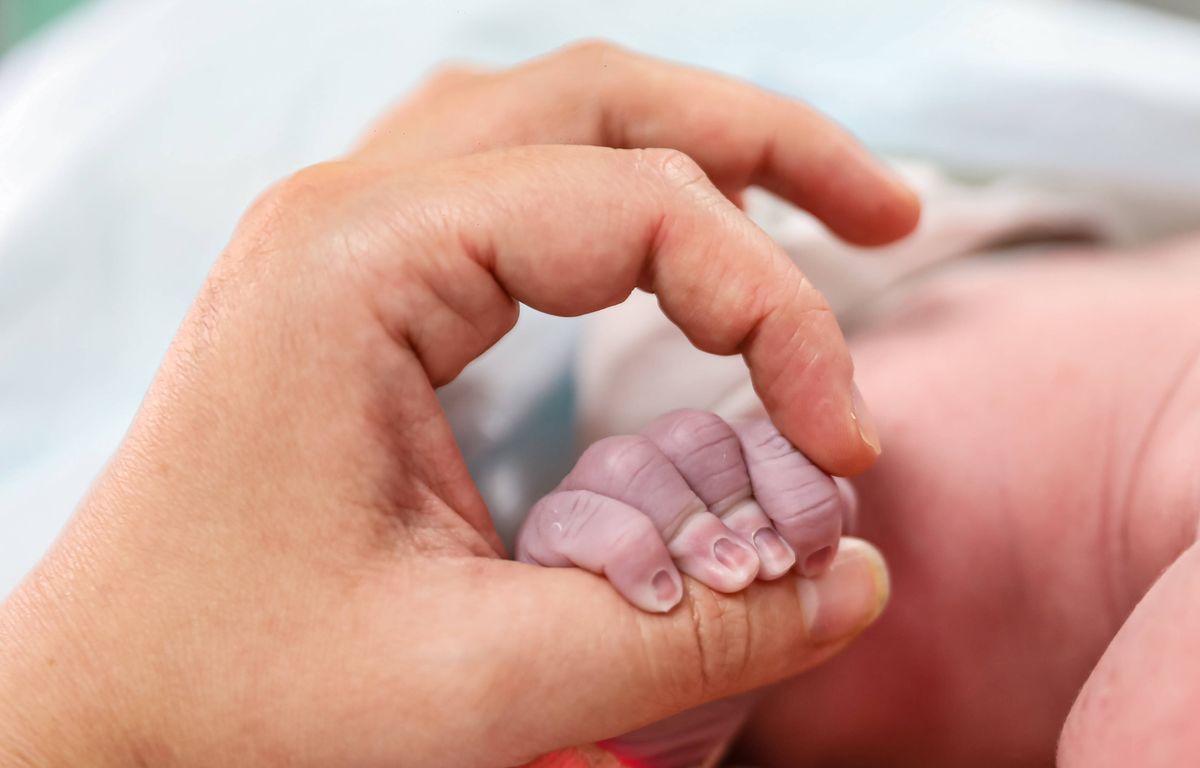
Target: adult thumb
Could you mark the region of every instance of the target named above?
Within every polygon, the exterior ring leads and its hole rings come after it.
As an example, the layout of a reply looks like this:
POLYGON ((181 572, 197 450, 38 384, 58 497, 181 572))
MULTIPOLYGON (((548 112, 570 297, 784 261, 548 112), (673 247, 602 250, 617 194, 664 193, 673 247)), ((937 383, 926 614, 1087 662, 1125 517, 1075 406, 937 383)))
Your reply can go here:
POLYGON ((890 591, 886 568, 880 552, 861 540, 845 538, 830 569, 818 580, 790 577, 756 585, 737 595, 721 595, 688 581, 685 600, 667 615, 648 615, 626 604, 604 580, 575 569, 548 569, 512 563, 510 577, 503 579, 504 598, 496 602, 505 611, 506 643, 490 648, 502 657, 494 661, 509 680, 520 680, 518 688, 495 686, 503 700, 506 764, 519 764, 553 750, 612 737, 704 703, 772 683, 819 664, 843 648, 881 613, 890 591), (514 605, 513 596, 526 596, 514 605))

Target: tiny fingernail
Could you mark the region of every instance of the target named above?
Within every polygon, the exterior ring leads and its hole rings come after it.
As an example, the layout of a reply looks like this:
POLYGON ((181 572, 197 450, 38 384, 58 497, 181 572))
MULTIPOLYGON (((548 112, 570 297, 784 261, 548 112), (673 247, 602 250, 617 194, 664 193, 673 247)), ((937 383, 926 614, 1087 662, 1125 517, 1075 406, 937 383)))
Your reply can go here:
POLYGON ((743 573, 757 566, 756 557, 750 549, 736 544, 729 538, 720 538, 713 544, 713 553, 718 562, 729 570, 739 573, 743 573))
POLYGON ((819 549, 809 555, 805 560, 801 569, 804 576, 812 578, 819 576, 824 572, 832 560, 835 552, 833 546, 827 546, 819 549))
POLYGON ((678 601, 681 595, 681 584, 665 569, 657 572, 652 579, 652 587, 659 606, 662 611, 670 610, 678 601))
POLYGON ((810 641, 817 645, 843 640, 859 632, 875 620, 882 611, 888 599, 890 587, 886 565, 880 553, 874 547, 859 539, 843 538, 835 558, 824 575, 817 579, 798 579, 801 601, 810 641))
POLYGON ((771 576, 780 575, 790 570, 796 561, 796 554, 791 548, 774 529, 765 527, 757 531, 753 536, 753 543, 758 552, 763 568, 763 575, 771 576))
POLYGON ((881 452, 881 446, 875 421, 867 407, 859 389, 856 384, 852 383, 852 406, 850 415, 858 430, 861 438, 873 451, 878 456, 881 452))

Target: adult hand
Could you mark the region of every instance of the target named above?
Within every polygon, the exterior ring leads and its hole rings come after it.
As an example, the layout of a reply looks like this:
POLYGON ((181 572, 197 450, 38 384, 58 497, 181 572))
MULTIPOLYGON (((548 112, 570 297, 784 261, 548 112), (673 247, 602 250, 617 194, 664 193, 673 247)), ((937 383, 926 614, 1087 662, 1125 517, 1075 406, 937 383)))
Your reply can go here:
POLYGON ((879 544, 892 568, 894 592, 890 611, 860 642, 829 664, 782 687, 760 708, 746 748, 760 765, 988 766, 1052 765, 1080 768, 1190 766, 1200 752, 1200 734, 1189 725, 1200 710, 1200 667, 1193 652, 1200 633, 1200 553, 1195 545, 1200 506, 1197 448, 1200 444, 1200 239, 1194 238, 1135 254, 1079 253, 970 268, 930 283, 901 314, 881 318, 871 331, 852 341, 860 381, 876 407, 888 451, 875 470, 859 480, 861 535, 879 544))
POLYGON ((724 597, 691 585, 683 606, 666 616, 643 615, 595 576, 567 569, 542 569, 498 559, 498 540, 433 393, 513 326, 519 301, 560 315, 584 313, 619 301, 637 286, 656 293, 665 312, 704 350, 744 354, 765 400, 784 432, 829 470, 846 473, 869 467, 877 453, 864 409, 853 395, 850 358, 824 302, 773 243, 720 193, 758 182, 805 206, 856 242, 880 242, 906 233, 917 217, 915 200, 833 127, 800 106, 729 81, 589 44, 504 74, 444 76, 380 127, 362 150, 342 161, 304 170, 269 192, 246 216, 189 313, 127 438, 56 547, 0 612, 0 753, 10 762, 38 764, 205 764, 512 765, 549 750, 617 734, 695 704, 760 685, 811 666, 837 651, 877 615, 887 595, 881 560, 856 548, 809 590, 789 578, 724 597), (618 146, 530 146, 529 142, 618 146))

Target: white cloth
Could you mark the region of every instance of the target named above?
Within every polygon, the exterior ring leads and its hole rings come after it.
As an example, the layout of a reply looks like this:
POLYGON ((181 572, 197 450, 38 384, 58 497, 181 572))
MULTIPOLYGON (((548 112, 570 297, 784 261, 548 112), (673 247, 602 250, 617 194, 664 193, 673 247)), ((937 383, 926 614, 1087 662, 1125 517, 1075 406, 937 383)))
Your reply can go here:
MULTIPOLYGON (((981 175, 1010 168, 1087 183, 1137 187, 1137 200, 1160 200, 1131 224, 1130 234, 1178 227, 1200 200, 1200 77, 1200 27, 1108 2, 951 0, 769 0, 692 2, 483 0, 415 4, 382 0, 100 0, 0 61, 0 595, 36 561, 119 440, 181 316, 245 206, 266 185, 294 168, 342 152, 366 123, 438 61, 459 56, 504 65, 580 37, 603 36, 643 50, 724 70, 808 99, 881 149, 938 158, 981 175)), ((469 387, 506 414, 455 420, 496 516, 510 529, 523 504, 570 461, 569 452, 548 450, 534 461, 525 449, 568 444, 572 341, 577 325, 527 314, 515 334, 468 374, 469 387), (525 363, 505 365, 508 354, 522 354, 525 363)))

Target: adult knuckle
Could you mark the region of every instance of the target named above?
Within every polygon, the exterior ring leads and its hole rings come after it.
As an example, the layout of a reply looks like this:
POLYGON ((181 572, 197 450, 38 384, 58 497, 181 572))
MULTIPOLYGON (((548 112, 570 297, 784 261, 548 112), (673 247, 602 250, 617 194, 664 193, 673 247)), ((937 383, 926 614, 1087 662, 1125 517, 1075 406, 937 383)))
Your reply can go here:
POLYGON ((689 188, 710 186, 704 169, 689 154, 674 148, 648 148, 635 151, 638 164, 646 168, 672 191, 681 191, 689 188))
POLYGON ((273 185, 250 207, 238 230, 261 239, 267 238, 274 239, 301 228, 305 230, 320 218, 332 198, 344 189, 346 170, 342 163, 328 162, 303 168, 273 185))
POLYGON ((563 48, 562 57, 595 65, 603 65, 614 59, 619 59, 626 55, 626 50, 613 42, 600 38, 586 38, 572 43, 563 48))
POLYGON ((247 210, 238 223, 230 244, 206 282, 206 287, 197 301, 201 316, 206 316, 205 307, 221 303, 223 296, 236 286, 246 286, 269 279, 267 275, 306 273, 306 267, 322 268, 322 261, 309 258, 312 243, 324 240, 330 228, 326 227, 328 202, 333 191, 326 177, 344 173, 331 163, 303 169, 279 181, 262 193, 247 210))
POLYGON ((308 166, 294 173, 279 184, 274 191, 276 198, 282 202, 297 205, 324 204, 330 196, 341 188, 347 168, 344 164, 334 161, 308 166))
POLYGON ((481 74, 479 69, 459 62, 442 63, 434 68, 425 79, 421 89, 426 94, 440 93, 454 89, 466 83, 472 82, 481 74))

